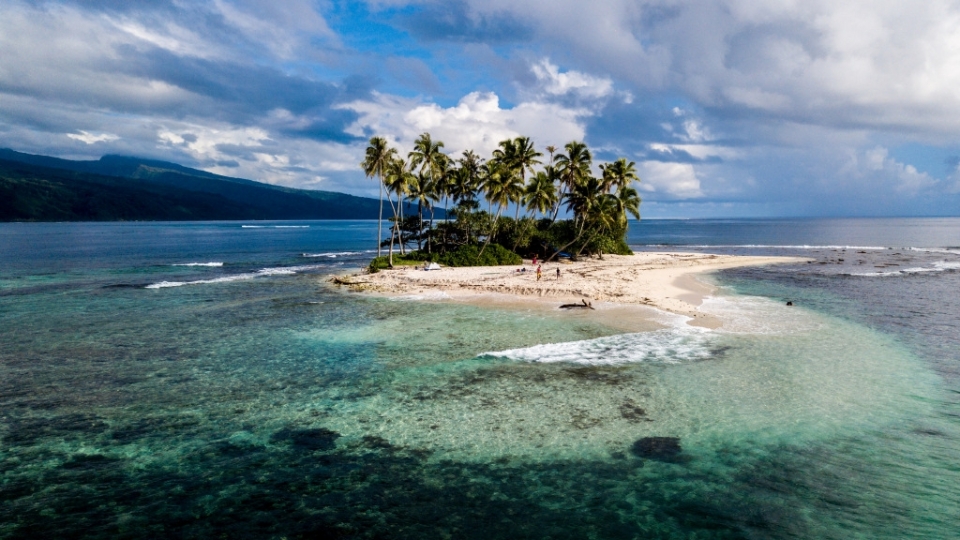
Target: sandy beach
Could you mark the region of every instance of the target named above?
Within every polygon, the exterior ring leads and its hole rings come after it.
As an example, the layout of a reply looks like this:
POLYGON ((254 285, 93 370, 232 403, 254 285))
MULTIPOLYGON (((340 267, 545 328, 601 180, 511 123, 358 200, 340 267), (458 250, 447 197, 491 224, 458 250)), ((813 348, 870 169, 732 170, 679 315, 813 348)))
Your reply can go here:
POLYGON ((527 259, 522 266, 464 267, 425 271, 420 267, 399 267, 374 274, 358 274, 341 278, 339 282, 354 290, 394 295, 435 294, 466 301, 490 302, 493 294, 503 303, 534 299, 550 301, 537 303, 557 308, 561 305, 587 302, 594 305, 646 306, 689 317, 689 324, 714 328, 723 325, 721 321, 697 310, 704 298, 714 292, 715 288, 697 277, 726 268, 797 262, 803 259, 783 257, 738 256, 694 253, 659 253, 640 253, 630 256, 605 255, 603 259, 587 259, 575 262, 565 261, 542 264, 542 279, 537 279, 535 266, 527 259))

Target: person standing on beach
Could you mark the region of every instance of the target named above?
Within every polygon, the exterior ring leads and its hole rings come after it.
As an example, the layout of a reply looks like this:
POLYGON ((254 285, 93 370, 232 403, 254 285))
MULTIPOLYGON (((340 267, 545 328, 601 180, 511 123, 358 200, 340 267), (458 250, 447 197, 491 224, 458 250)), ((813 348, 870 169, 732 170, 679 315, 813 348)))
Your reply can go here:
POLYGON ((532 261, 532 265, 537 265, 538 263, 538 256, 536 255, 534 255, 532 261))
POLYGON ((557 267, 556 270, 556 279, 559 280, 561 275, 561 271, 559 267, 557 267))
POLYGON ((542 270, 541 266, 538 265, 537 267, 536 274, 537 277, 536 278, 538 282, 541 279, 542 275, 542 270))

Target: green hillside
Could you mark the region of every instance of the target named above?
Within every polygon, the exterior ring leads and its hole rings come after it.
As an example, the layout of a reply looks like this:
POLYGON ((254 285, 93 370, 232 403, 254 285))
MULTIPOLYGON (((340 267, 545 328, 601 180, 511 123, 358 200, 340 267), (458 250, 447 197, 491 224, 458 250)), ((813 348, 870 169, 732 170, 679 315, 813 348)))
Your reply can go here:
POLYGON ((96 161, 73 161, 0 149, 0 221, 99 221, 130 220, 375 219, 379 211, 379 201, 340 193, 286 188, 243 179, 221 176, 165 162, 118 156, 106 156, 96 161))

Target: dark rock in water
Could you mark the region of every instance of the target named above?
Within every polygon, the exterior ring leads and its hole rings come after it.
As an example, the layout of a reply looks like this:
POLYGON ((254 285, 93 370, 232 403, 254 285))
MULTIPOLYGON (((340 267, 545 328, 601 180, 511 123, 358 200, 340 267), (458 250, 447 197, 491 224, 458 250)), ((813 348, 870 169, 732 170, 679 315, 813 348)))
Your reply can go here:
POLYGON ((788 306, 793 306, 793 302, 791 301, 789 301, 785 304, 788 306))
POLYGON ((279 430, 273 435, 272 440, 276 442, 283 441, 289 441, 296 447, 308 450, 329 450, 335 448, 335 440, 341 436, 337 432, 323 428, 311 429, 288 429, 279 430))
POLYGON ((104 468, 110 468, 117 467, 122 460, 101 455, 93 454, 95 455, 75 455, 60 466, 65 469, 77 469, 96 470, 104 468))
POLYGON ((633 423, 646 422, 652 421, 651 419, 647 418, 645 410, 630 400, 628 400, 619 406, 621 417, 633 423))
POLYGON ((632 447, 633 454, 639 457, 665 461, 672 461, 682 450, 679 437, 645 437, 636 441, 632 447))
POLYGON ((362 437, 362 442, 363 446, 371 449, 390 450, 395 450, 394 446, 390 444, 388 440, 378 436, 367 435, 362 437))

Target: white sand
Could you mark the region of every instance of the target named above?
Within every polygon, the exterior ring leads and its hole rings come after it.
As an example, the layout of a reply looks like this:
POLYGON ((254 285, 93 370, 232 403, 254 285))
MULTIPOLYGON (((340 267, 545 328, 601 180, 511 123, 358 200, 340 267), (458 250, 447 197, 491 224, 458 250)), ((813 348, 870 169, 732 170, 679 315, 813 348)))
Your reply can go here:
POLYGON ((554 299, 556 305, 586 301, 630 305, 644 305, 692 318, 690 324, 713 327, 723 323, 697 310, 704 297, 712 293, 713 287, 696 279, 697 275, 727 268, 797 262, 804 259, 784 257, 735 256, 694 253, 640 253, 630 256, 605 255, 603 259, 587 259, 576 262, 553 262, 544 264, 542 277, 538 282, 535 269, 527 259, 522 266, 463 267, 426 271, 412 267, 398 267, 373 274, 359 274, 341 278, 354 290, 399 295, 442 293, 450 298, 488 302, 490 293, 512 297, 531 297, 554 299), (555 273, 558 267, 561 271, 560 279, 555 273), (527 272, 517 272, 524 267, 527 272))

